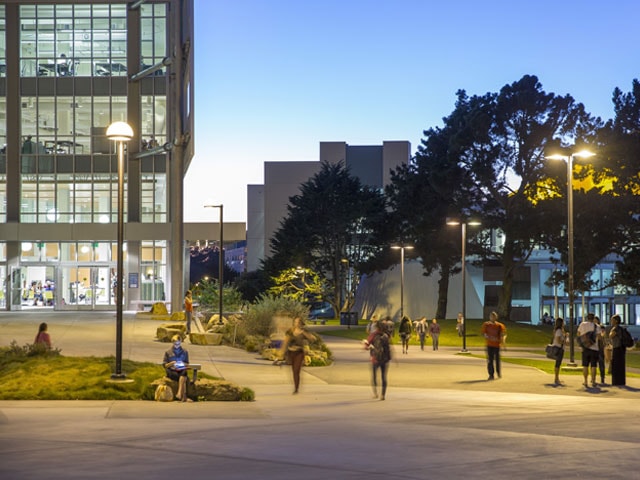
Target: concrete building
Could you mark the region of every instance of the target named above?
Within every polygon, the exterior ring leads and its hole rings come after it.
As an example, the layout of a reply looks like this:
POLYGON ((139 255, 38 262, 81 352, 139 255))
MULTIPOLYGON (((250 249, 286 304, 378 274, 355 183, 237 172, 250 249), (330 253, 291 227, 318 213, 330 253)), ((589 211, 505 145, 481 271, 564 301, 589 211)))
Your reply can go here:
POLYGON ((289 198, 298 194, 300 185, 308 180, 319 171, 322 162, 333 163, 343 162, 354 176, 358 177, 364 185, 382 188, 390 181, 390 171, 400 165, 408 162, 411 156, 411 144, 406 141, 384 141, 382 146, 351 146, 343 142, 320 142, 319 161, 308 162, 264 162, 264 185, 248 185, 247 234, 247 271, 256 271, 260 266, 260 261, 270 254, 270 239, 279 226, 281 221, 286 215, 289 198))
MULTIPOLYGON (((105 137, 106 128, 115 121, 126 121, 132 128, 135 136, 127 145, 125 172, 124 294, 126 309, 142 301, 180 299, 180 308, 187 277, 184 266, 188 257, 185 238, 215 239, 216 225, 183 226, 183 179, 193 155, 193 0, 174 0, 134 2, 119 0, 56 0, 44 1, 0 0, 0 167, 0 308, 15 310, 35 306, 46 306, 56 309, 115 309, 114 285, 117 247, 117 157, 113 143, 105 137)), ((244 225, 226 229, 229 240, 244 239, 244 225)))

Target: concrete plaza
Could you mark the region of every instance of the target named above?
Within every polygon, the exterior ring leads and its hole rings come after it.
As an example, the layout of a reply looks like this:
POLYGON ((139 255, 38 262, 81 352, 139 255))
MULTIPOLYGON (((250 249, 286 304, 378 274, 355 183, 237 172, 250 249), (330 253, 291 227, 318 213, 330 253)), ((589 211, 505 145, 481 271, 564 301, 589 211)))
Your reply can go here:
MULTIPOLYGON (((0 401, 0 477, 8 479, 104 479, 209 478, 232 479, 334 479, 523 478, 561 478, 572 477, 629 478, 635 476, 638 462, 640 379, 628 378, 626 389, 608 386, 584 390, 581 376, 564 375, 565 386, 555 387, 552 376, 532 368, 503 363, 503 379, 488 382, 484 359, 458 355, 458 348, 422 351, 412 346, 408 355, 396 354, 389 371, 390 385, 385 402, 372 399, 369 377, 368 355, 356 341, 324 337, 335 356, 334 366, 304 369, 301 393, 293 396, 289 367, 274 366, 253 354, 225 346, 186 345, 193 363, 202 363, 203 371, 254 389, 256 402, 161 403, 136 401, 0 401)), ((40 321, 47 321, 53 342, 66 355, 113 355, 115 351, 115 321, 113 313, 20 313, 0 313, 0 345, 32 343, 40 321)), ((157 321, 143 320, 127 313, 124 320, 123 357, 135 360, 160 361, 168 345, 154 340, 157 321)), ((522 356, 528 353, 508 350, 505 355, 522 356)))

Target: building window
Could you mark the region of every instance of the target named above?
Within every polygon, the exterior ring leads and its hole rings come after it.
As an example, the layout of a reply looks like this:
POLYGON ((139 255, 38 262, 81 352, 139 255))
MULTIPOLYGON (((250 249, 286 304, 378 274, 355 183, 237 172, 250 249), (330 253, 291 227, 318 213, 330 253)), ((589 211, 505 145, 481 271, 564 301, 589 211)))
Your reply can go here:
POLYGON ((142 216, 141 221, 144 223, 165 223, 167 220, 167 201, 166 166, 166 158, 163 154, 158 156, 143 158, 141 161, 141 198, 142 216))
POLYGON ((140 269, 142 277, 141 286, 141 300, 150 300, 165 301, 165 289, 167 269, 167 250, 166 241, 143 241, 141 245, 141 256, 140 269))
POLYGON ((126 5, 122 4, 114 5, 103 4, 99 5, 20 5, 20 51, 21 77, 31 77, 116 76, 126 76, 126 5))

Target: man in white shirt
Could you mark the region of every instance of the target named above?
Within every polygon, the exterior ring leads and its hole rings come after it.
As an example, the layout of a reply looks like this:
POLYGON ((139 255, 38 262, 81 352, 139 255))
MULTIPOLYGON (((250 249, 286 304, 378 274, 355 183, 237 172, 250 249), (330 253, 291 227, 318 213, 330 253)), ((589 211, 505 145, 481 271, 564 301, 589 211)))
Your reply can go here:
POLYGON ((587 336, 590 332, 594 332, 593 337, 594 341, 590 345, 582 347, 582 361, 584 382, 583 384, 585 388, 588 388, 588 381, 589 367, 591 367, 591 384, 593 388, 597 387, 596 380, 596 373, 599 356, 597 337, 600 333, 600 327, 594 322, 595 316, 593 313, 589 313, 587 316, 578 327, 577 332, 578 337, 587 336))

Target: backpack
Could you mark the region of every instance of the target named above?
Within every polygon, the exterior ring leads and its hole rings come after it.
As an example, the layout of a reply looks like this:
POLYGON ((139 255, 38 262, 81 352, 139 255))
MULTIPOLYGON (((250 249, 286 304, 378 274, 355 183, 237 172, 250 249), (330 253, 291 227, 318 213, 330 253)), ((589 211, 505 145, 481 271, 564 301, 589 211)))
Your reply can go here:
POLYGON ((622 345, 626 348, 631 348, 633 347, 635 343, 633 338, 630 332, 625 328, 620 327, 621 333, 621 339, 622 345))
POLYGON ((371 349, 371 355, 375 360, 377 364, 387 363, 391 358, 389 344, 389 336, 385 333, 381 335, 376 335, 372 342, 371 349))
POLYGON ((580 347, 584 348, 588 348, 593 345, 597 342, 596 335, 596 331, 597 329, 594 323, 593 329, 590 331, 578 336, 577 340, 580 347))

